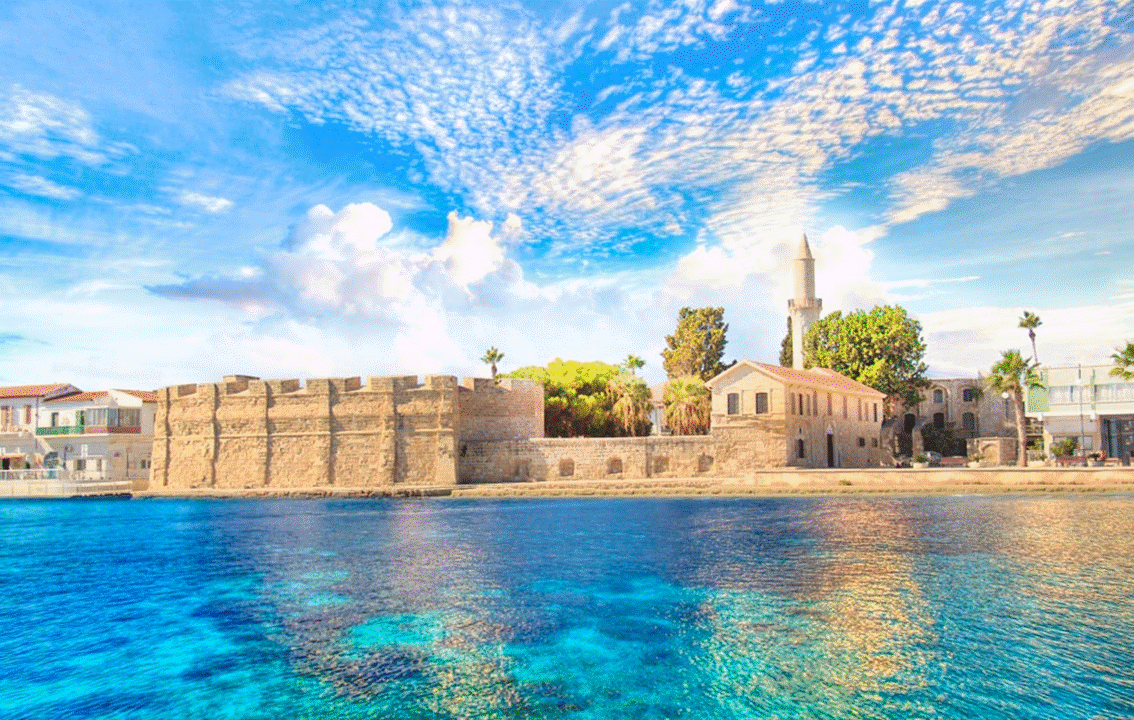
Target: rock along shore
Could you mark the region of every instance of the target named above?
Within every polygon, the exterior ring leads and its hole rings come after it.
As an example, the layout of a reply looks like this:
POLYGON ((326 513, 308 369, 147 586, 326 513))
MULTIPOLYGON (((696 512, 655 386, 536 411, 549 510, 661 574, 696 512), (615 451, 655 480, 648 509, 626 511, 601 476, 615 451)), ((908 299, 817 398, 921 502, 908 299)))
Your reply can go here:
POLYGON ((877 496, 1087 493, 1134 493, 1134 467, 1107 467, 1099 468, 958 468, 845 470, 770 470, 741 478, 711 477, 586 481, 556 481, 445 486, 311 487, 204 488, 188 490, 150 489, 133 493, 138 498, 432 498, 582 497, 819 496, 877 496))

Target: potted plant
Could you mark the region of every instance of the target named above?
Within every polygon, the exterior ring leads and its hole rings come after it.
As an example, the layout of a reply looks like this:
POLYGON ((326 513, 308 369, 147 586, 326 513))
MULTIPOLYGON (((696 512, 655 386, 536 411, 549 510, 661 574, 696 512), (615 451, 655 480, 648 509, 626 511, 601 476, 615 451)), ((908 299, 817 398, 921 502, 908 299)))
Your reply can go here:
POLYGON ((981 467, 981 462, 983 459, 983 455, 978 452, 973 454, 969 457, 968 467, 973 468, 977 468, 981 467))
POLYGON ((923 452, 914 456, 912 466, 915 469, 924 469, 929 467, 928 455, 923 452))
POLYGON ((1091 466, 1104 466, 1105 454, 1101 452, 1093 452, 1088 455, 1091 466))

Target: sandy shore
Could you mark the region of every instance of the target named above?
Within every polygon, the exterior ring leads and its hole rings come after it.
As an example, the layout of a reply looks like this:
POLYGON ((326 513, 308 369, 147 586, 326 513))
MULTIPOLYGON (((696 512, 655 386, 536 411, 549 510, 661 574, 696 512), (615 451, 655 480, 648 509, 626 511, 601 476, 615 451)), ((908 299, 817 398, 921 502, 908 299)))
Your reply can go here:
POLYGON ((401 486, 381 488, 316 487, 312 488, 204 488, 189 490, 151 489, 134 493, 135 497, 232 498, 426 498, 586 497, 811 496, 895 496, 1102 493, 1134 494, 1134 467, 1101 468, 1013 468, 897 470, 773 470, 742 478, 712 477, 590 480, 487 484, 448 486, 401 486))

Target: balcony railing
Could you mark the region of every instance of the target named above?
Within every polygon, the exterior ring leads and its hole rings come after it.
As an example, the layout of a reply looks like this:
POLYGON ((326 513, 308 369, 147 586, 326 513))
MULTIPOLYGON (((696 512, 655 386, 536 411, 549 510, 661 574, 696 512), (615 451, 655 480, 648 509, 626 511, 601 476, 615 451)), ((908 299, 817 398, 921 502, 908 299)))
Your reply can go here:
POLYGON ((41 427, 36 429, 36 434, 42 436, 96 434, 140 434, 141 430, 140 426, 117 426, 95 425, 73 425, 69 426, 41 427))
POLYGON ((64 426, 42 427, 36 428, 36 434, 41 436, 64 435, 80 435, 84 433, 84 425, 73 425, 71 426, 64 426))

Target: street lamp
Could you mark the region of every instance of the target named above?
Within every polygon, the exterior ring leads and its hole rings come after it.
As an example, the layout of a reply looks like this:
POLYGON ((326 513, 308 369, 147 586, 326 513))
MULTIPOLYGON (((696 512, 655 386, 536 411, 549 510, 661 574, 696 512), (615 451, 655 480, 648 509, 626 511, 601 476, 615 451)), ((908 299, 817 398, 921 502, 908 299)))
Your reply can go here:
POLYGON ((1079 376, 1076 381, 1078 391, 1080 430, 1079 442, 1080 450, 1080 454, 1085 466, 1085 450, 1083 400, 1084 379, 1082 378, 1080 366, 1079 372, 1079 376))

